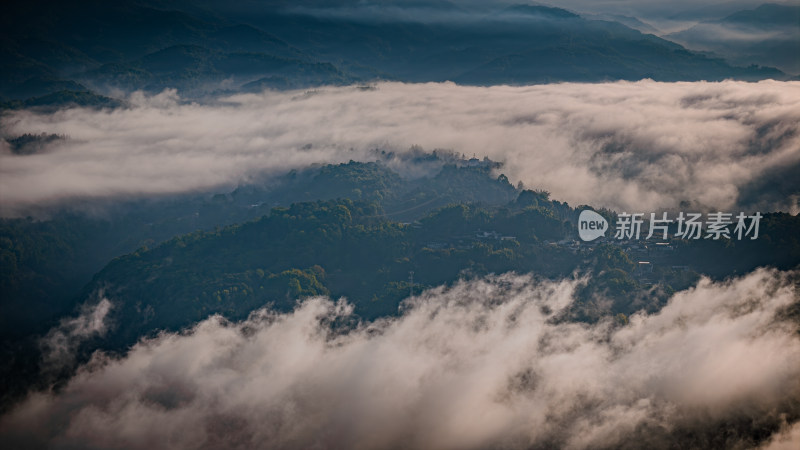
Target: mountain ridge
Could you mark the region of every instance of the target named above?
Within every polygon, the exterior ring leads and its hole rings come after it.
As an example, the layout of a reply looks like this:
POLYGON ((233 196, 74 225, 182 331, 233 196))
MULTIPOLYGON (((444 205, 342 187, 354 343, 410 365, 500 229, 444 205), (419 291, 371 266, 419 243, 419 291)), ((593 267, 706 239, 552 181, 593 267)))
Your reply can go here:
POLYGON ((613 21, 589 19, 562 8, 513 4, 496 15, 476 15, 470 19, 425 23, 382 19, 378 22, 345 16, 320 16, 267 9, 244 19, 173 1, 155 9, 152 2, 127 1, 113 4, 84 0, 70 8, 44 0, 25 5, 15 5, 4 19, 2 64, 4 75, 0 97, 22 99, 67 90, 79 91, 89 87, 106 96, 112 92, 139 90, 156 91, 170 86, 191 97, 218 91, 251 91, 264 88, 289 89, 328 84, 345 84, 384 79, 411 82, 450 81, 480 85, 502 83, 523 84, 565 81, 591 82, 650 78, 663 81, 786 78, 782 72, 766 67, 738 67, 688 50, 675 43, 613 21), (155 74, 153 65, 160 54, 163 65, 173 67, 155 74), (37 4, 46 12, 37 15, 37 4))

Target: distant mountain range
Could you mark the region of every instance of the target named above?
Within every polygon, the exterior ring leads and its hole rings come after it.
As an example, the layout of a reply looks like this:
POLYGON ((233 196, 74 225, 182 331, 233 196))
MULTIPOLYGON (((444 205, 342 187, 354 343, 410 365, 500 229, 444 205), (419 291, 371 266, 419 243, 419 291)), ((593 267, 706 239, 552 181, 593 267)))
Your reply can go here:
POLYGON ((777 67, 784 71, 795 74, 800 73, 800 5, 764 4, 755 9, 738 11, 721 19, 705 21, 680 32, 670 34, 666 37, 695 49, 713 52, 735 63, 755 63, 777 67))
POLYGON ((633 29, 649 30, 648 25, 633 17, 593 19, 556 7, 516 5, 492 12, 448 20, 446 4, 437 10, 438 20, 423 21, 397 20, 341 14, 322 15, 293 10, 265 7, 256 14, 238 12, 232 7, 222 10, 219 3, 154 2, 136 1, 109 2, 90 0, 66 3, 36 0, 8 5, 0 22, 0 100, 7 106, 18 100, 68 91, 83 92, 90 90, 106 95, 131 90, 159 91, 172 86, 189 98, 214 93, 300 88, 321 85, 338 85, 383 80, 418 82, 445 81, 477 85, 652 79, 665 81, 698 80, 789 78, 779 69, 757 66, 737 67, 721 59, 694 52, 673 42, 633 29))

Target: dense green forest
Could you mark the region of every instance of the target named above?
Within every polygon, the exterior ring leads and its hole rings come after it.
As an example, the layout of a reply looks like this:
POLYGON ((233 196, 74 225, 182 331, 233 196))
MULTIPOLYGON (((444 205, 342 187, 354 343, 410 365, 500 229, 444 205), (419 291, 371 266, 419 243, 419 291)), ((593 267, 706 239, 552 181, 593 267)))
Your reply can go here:
MULTIPOLYGON (((494 161, 464 158, 450 153, 417 154, 412 163, 436 168, 428 177, 407 178, 388 168, 397 155, 378 152, 378 162, 327 165, 291 172, 275 183, 243 185, 227 193, 107 205, 102 214, 64 210, 45 220, 4 218, 0 223, 0 290, 2 297, 4 377, 10 380, 3 398, 12 398, 30 384, 26 374, 38 374, 35 336, 43 334, 63 316, 77 313, 79 306, 106 298, 113 302, 108 335, 85 344, 84 357, 95 348, 123 351, 142 337, 163 330, 179 330, 216 313, 237 321, 262 306, 288 312, 304 297, 320 295, 348 298, 363 321, 397 313, 402 300, 427 288, 494 273, 517 272, 551 279, 588 275, 566 320, 594 321, 611 315, 624 322, 633 311, 659 309, 674 291, 690 287, 702 273, 718 279, 747 272, 762 265, 790 269, 800 264, 800 217, 782 213, 765 214, 757 240, 670 240, 667 248, 607 239, 589 243, 577 243, 577 214, 584 209, 550 199, 549 193, 512 186, 494 161)), ((599 210, 612 224, 617 215, 613 211, 599 210)))
MULTIPOLYGON (((99 204, 79 205, 55 212, 48 211, 47 220, 23 219, 0 219, 0 296, 0 336, 13 338, 47 330, 57 318, 74 309, 77 291, 111 259, 144 247, 152 247, 174 236, 252 220, 268 214, 272 207, 320 199, 345 198, 375 203, 381 206, 380 216, 399 221, 412 221, 441 206, 462 201, 488 205, 502 205, 514 199, 518 191, 505 178, 492 175, 498 164, 488 161, 469 161, 447 152, 419 153, 408 163, 433 168, 432 176, 415 179, 402 178, 386 166, 397 160, 395 154, 375 151, 377 162, 325 165, 292 172, 270 183, 243 185, 229 192, 99 204)), ((35 153, 42 143, 63 137, 53 135, 25 135, 9 142, 16 153, 35 153)))
MULTIPOLYGON (((381 162, 329 165, 288 173, 278 184, 241 186, 229 193, 109 206, 102 215, 64 211, 47 220, 5 219, 0 222, 0 257, 4 338, 13 338, 44 331, 60 316, 70 312, 99 288, 125 305, 147 303, 142 306, 159 319, 148 318, 149 328, 179 327, 218 312, 237 318, 266 303, 289 309, 298 297, 321 294, 347 297, 356 303, 361 314, 370 318, 395 312, 399 301, 412 291, 408 274, 415 272, 415 291, 470 276, 516 271, 561 278, 579 269, 605 273, 607 284, 621 288, 612 298, 662 282, 668 290, 684 288, 698 272, 718 278, 743 273, 763 264, 791 268, 799 262, 798 217, 780 213, 765 215, 759 240, 706 240, 670 242, 670 253, 627 249, 614 240, 575 247, 577 208, 549 199, 548 193, 514 188, 498 170, 500 165, 491 161, 467 160, 448 153, 417 155, 420 160, 439 163, 438 173, 419 179, 405 179, 381 162), (658 260, 650 273, 637 277, 636 259, 658 260), (182 314, 172 314, 182 301, 182 314)), ((633 309, 621 297, 611 311, 583 311, 588 318, 611 312, 630 314, 633 309)), ((132 340, 148 329, 144 325, 127 333, 132 340)), ((613 222, 615 212, 601 211, 613 222)), ((395 156, 383 154, 385 163, 395 156)))
POLYGON ((492 273, 516 272, 558 278, 577 273, 594 273, 574 311, 576 320, 595 320, 607 314, 628 315, 639 309, 655 310, 675 289, 684 289, 694 282, 699 272, 719 277, 746 272, 764 264, 788 268, 800 262, 800 243, 797 239, 798 217, 772 213, 764 220, 761 241, 681 242, 654 271, 639 277, 635 256, 615 243, 598 244, 578 250, 555 242, 568 234, 570 208, 541 196, 528 203, 517 201, 492 209, 461 203, 439 208, 412 224, 402 224, 386 219, 377 203, 356 202, 345 199, 300 203, 273 209, 269 215, 254 221, 210 232, 199 232, 175 238, 151 250, 141 250, 114 260, 96 276, 83 292, 85 298, 102 288, 103 295, 120 303, 116 333, 119 345, 128 345, 144 334, 160 329, 179 329, 216 312, 237 320, 266 303, 280 310, 291 310, 298 298, 317 295, 344 296, 356 305, 356 311, 367 320, 396 313, 402 299, 425 288, 492 273), (674 268, 680 261, 692 268, 674 268), (598 302, 601 297, 613 300, 610 304, 598 302))

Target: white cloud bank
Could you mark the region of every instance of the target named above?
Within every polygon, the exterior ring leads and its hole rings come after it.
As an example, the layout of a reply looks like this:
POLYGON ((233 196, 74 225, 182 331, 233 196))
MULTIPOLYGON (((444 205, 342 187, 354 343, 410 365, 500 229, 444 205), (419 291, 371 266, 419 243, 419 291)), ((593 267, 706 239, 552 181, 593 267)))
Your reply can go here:
POLYGON ((631 316, 630 325, 562 323, 555 319, 572 300, 575 281, 535 282, 526 277, 507 275, 428 291, 408 305, 402 316, 332 334, 328 324, 351 314, 348 304, 319 298, 306 301, 291 314, 277 315, 262 311, 241 324, 229 324, 212 317, 184 334, 165 334, 138 344, 124 357, 116 359, 98 355, 59 392, 35 394, 0 420, 0 439, 16 448, 44 446, 51 448, 414 448, 437 449, 502 448, 663 448, 668 441, 672 448, 747 448, 758 444, 755 434, 774 448, 796 448, 800 413, 800 345, 796 322, 784 315, 785 308, 798 302, 798 294, 790 279, 798 274, 761 270, 727 283, 700 282, 695 288, 677 294, 659 314, 631 316))
POLYGON ((447 148, 467 154, 487 155, 506 162, 505 174, 530 186, 550 190, 556 199, 628 210, 650 211, 677 206, 687 200, 694 208, 798 210, 800 152, 800 82, 661 83, 642 81, 598 84, 560 84, 523 87, 464 87, 451 84, 379 84, 374 91, 349 87, 321 89, 312 93, 282 92, 234 96, 209 105, 182 104, 173 91, 148 98, 136 93, 131 99, 135 107, 111 112, 74 109, 46 115, 23 110, 0 117, 1 130, 7 136, 44 132, 70 135, 70 140, 53 143, 43 152, 22 157, 0 149, 0 212, 6 215, 24 213, 26 208, 62 202, 70 199, 179 193, 239 183, 265 173, 274 173, 315 163, 371 159, 368 150, 376 147, 403 150, 416 143, 427 149, 447 148))

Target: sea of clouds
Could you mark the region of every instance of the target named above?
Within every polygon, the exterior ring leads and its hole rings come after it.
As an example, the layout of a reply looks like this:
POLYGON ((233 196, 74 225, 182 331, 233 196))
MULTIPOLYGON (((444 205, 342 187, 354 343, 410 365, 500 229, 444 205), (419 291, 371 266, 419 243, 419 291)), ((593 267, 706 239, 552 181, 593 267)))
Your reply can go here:
POLYGON ((53 133, 68 136, 31 155, 14 155, 9 144, 0 139, 0 215, 24 215, 33 207, 68 204, 72 200, 153 196, 226 188, 312 164, 374 159, 373 148, 405 152, 414 144, 429 150, 440 148, 506 162, 503 172, 515 182, 550 191, 554 198, 578 204, 645 212, 674 208, 733 210, 779 210, 797 213, 800 188, 800 82, 696 82, 662 83, 646 80, 637 82, 478 87, 441 83, 418 84, 380 83, 371 88, 331 87, 318 90, 237 95, 201 103, 183 102, 174 90, 150 97, 137 92, 129 97, 130 108, 113 110, 71 109, 50 113, 27 111, 6 112, 0 119, 0 135, 8 139, 27 133, 53 133))
MULTIPOLYGON (((703 278, 694 288, 676 294, 659 313, 633 315, 627 325, 613 319, 590 325, 560 320, 582 280, 536 281, 529 277, 507 274, 430 290, 405 302, 400 316, 342 328, 330 324, 347 322, 353 308, 345 302, 316 297, 301 303, 293 313, 278 314, 263 310, 236 324, 214 316, 181 333, 166 333, 141 341, 122 357, 98 353, 60 390, 33 394, 0 419, 0 439, 15 448, 348 448, 352 449, 589 448, 797 448, 800 439, 800 339, 796 315, 789 312, 798 303, 797 273, 759 270, 741 278, 715 283, 703 278)), ((96 323, 111 306, 106 299, 85 310, 82 325, 60 324, 58 330, 102 329, 96 323)))

